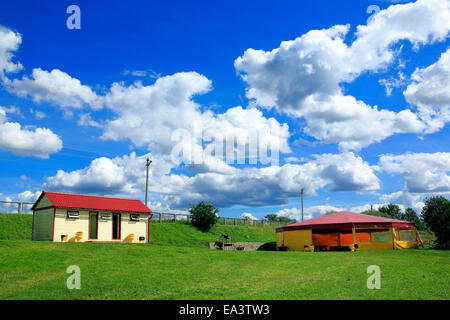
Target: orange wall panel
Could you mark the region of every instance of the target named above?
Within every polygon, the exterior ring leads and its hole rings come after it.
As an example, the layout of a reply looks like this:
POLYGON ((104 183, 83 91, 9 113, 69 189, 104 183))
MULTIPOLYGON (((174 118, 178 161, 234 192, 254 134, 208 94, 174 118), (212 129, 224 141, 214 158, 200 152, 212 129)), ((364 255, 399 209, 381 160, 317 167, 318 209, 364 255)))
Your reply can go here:
POLYGON ((313 245, 316 246, 338 246, 338 234, 336 233, 319 233, 317 234, 312 234, 313 245))
POLYGON ((340 233, 340 246, 350 246, 353 242, 353 237, 352 233, 340 233))
POLYGON ((362 242, 369 242, 371 241, 371 237, 370 233, 366 232, 358 232, 357 230, 356 235, 356 241, 357 243, 362 242))

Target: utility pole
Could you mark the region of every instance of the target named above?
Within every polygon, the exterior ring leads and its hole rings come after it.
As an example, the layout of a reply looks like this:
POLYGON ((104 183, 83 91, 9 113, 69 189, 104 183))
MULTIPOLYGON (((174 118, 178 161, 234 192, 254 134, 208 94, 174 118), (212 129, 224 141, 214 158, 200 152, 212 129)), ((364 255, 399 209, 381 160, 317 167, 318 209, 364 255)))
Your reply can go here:
POLYGON ((148 206, 148 188, 149 172, 149 166, 152 162, 153 161, 148 158, 147 157, 146 168, 146 183, 145 200, 145 206, 148 206))
POLYGON ((302 187, 301 192, 301 209, 302 217, 302 221, 304 221, 303 202, 303 198, 304 190, 302 187))
POLYGON ((370 208, 371 206, 370 211, 372 215, 373 213, 373 206, 371 203, 370 208))

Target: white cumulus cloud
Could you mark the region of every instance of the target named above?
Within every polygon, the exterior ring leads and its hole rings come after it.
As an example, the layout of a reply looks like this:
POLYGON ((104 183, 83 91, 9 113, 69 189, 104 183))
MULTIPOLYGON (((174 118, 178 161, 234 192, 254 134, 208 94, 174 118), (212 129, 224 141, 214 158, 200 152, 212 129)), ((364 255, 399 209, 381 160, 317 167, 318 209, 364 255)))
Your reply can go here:
POLYGON ((8 122, 6 116, 6 112, 0 108, 0 149, 8 151, 21 156, 34 156, 40 158, 48 158, 50 154, 58 152, 62 147, 62 141, 59 136, 54 133, 49 129, 45 128, 36 128, 32 130, 23 128, 18 122, 8 122))
POLYGON ((36 103, 44 102, 48 102, 55 105, 63 107, 81 108, 84 106, 89 106, 95 109, 101 108, 102 104, 102 97, 98 96, 89 86, 81 84, 80 80, 72 77, 66 73, 57 69, 48 72, 39 68, 33 69, 31 77, 24 76, 22 79, 16 79, 12 80, 9 86, 9 90, 20 96, 30 96, 36 103))
POLYGON ((450 121, 450 48, 447 51, 442 53, 438 61, 425 68, 417 68, 411 77, 412 83, 408 86, 404 92, 404 96, 409 103, 418 107, 420 116, 428 124, 427 132, 435 132, 442 128, 446 123, 450 121))
POLYGON ((435 153, 408 153, 400 155, 391 155, 389 154, 380 156, 379 163, 380 168, 386 172, 390 173, 403 175, 405 182, 405 187, 408 192, 418 193, 441 192, 450 192, 450 153, 441 152, 435 153))
POLYGON ((289 164, 260 168, 249 168, 218 171, 208 171, 197 173, 191 176, 182 173, 176 174, 170 171, 178 165, 171 161, 170 156, 161 156, 149 154, 141 156, 137 156, 133 153, 128 155, 111 159, 102 157, 94 160, 88 167, 68 172, 59 169, 56 175, 48 178, 44 187, 49 189, 106 194, 135 193, 142 193, 145 186, 145 176, 143 172, 146 157, 152 158, 153 162, 150 166, 150 191, 159 193, 164 201, 169 204, 171 208, 185 208, 191 202, 204 201, 211 202, 220 207, 229 207, 235 205, 260 206, 286 204, 291 197, 297 197, 300 189, 305 188, 306 195, 315 195, 317 190, 328 186, 330 191, 337 192, 341 191, 372 192, 379 189, 379 181, 368 164, 352 153, 336 154, 325 154, 316 156, 314 160, 300 165, 289 164))
MULTIPOLYGON (((304 208, 304 220, 307 220, 321 216, 328 212, 333 211, 337 212, 346 210, 345 208, 341 208, 329 205, 318 205, 304 208)), ((284 208, 275 213, 279 216, 282 216, 297 220, 298 221, 302 221, 301 209, 295 208, 284 208)))
POLYGON ((399 53, 392 46, 400 41, 406 40, 411 42, 415 47, 445 40, 450 29, 450 9, 448 0, 420 0, 416 2, 392 6, 377 13, 368 24, 358 26, 354 41, 349 45, 344 41, 349 29, 349 25, 337 25, 328 29, 312 30, 292 41, 283 41, 279 47, 270 51, 247 49, 242 56, 236 59, 234 65, 243 80, 247 83, 246 96, 251 99, 253 104, 267 108, 274 108, 295 117, 304 117, 307 125, 304 131, 317 139, 330 143, 338 143, 340 148, 344 150, 361 148, 384 139, 394 134, 407 132, 418 133, 426 130, 427 123, 409 110, 394 112, 373 107, 349 95, 345 95, 341 85, 354 80, 364 72, 384 70, 392 63, 399 53))
POLYGON ((22 69, 22 65, 18 62, 16 63, 12 61, 14 57, 14 52, 17 51, 21 43, 22 39, 20 34, 9 29, 4 27, 0 26, 0 78, 4 81, 8 80, 4 74, 18 71, 22 69))
POLYGON ((246 212, 245 212, 241 214, 240 217, 240 218, 252 220, 259 220, 259 219, 250 213, 246 212))
POLYGON ((275 118, 266 118, 260 110, 254 109, 245 109, 240 106, 228 109, 224 114, 214 114, 210 111, 202 111, 201 106, 193 100, 193 96, 208 93, 212 87, 211 81, 204 76, 194 72, 184 72, 158 78, 153 84, 145 86, 138 82, 130 86, 125 86, 121 83, 114 83, 105 99, 105 105, 115 113, 115 117, 105 122, 102 138, 112 140, 129 140, 138 146, 146 147, 156 154, 176 154, 183 153, 184 160, 190 159, 189 163, 200 163, 204 161, 195 161, 196 157, 212 156, 205 146, 211 142, 225 144, 231 148, 232 153, 239 153, 241 158, 255 156, 254 152, 246 152, 245 147, 255 136, 258 140, 253 139, 258 145, 275 146, 281 152, 290 152, 287 140, 290 135, 287 124, 280 124, 275 118))

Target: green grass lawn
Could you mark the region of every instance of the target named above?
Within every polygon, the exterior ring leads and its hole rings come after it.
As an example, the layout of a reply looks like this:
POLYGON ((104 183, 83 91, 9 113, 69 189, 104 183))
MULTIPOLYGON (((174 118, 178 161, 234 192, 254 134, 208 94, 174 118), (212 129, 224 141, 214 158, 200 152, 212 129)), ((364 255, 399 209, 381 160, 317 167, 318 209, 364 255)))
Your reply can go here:
POLYGON ((450 299, 449 262, 450 252, 427 249, 394 251, 326 252, 309 253, 305 252, 235 251, 219 251, 203 248, 140 244, 61 243, 1 240, 0 245, 0 299, 450 299), (78 265, 81 269, 81 290, 68 290, 66 286, 66 268, 70 265, 78 265), (367 277, 366 268, 370 265, 378 265, 381 269, 381 290, 369 290, 366 286, 367 277))
MULTIPOLYGON (((72 243, 35 242, 28 240, 0 240, 0 299, 450 299, 450 252, 430 249, 390 250, 347 252, 319 252, 221 251, 206 249, 207 242, 216 240, 221 233, 232 234, 236 241, 274 241, 274 228, 239 226, 217 226, 207 234, 183 223, 151 223, 151 244, 72 243), (81 290, 69 290, 66 286, 67 275, 66 270, 69 265, 78 265, 81 269, 81 290), (381 269, 381 290, 367 290, 366 282, 369 275, 366 271, 369 265, 378 265, 381 269)), ((32 225, 24 223, 25 231, 11 225, 12 218, 0 215, 0 238, 12 239, 11 234, 20 239, 28 239, 32 225)), ((31 218, 24 215, 17 221, 31 218)))

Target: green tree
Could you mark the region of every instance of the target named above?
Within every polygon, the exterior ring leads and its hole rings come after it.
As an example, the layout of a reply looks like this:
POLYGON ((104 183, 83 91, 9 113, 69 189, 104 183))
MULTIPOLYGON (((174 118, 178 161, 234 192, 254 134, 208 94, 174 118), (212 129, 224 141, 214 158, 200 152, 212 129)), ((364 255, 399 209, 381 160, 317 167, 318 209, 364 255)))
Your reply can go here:
POLYGON ((402 220, 403 220, 415 223, 416 227, 420 230, 424 230, 425 228, 423 221, 420 218, 412 208, 407 208, 402 216, 402 220))
POLYGON ((371 215, 374 216, 378 216, 387 218, 391 218, 391 216, 390 216, 386 213, 381 212, 377 210, 364 210, 366 211, 362 211, 361 214, 371 215))
POLYGON ((213 225, 218 222, 218 215, 219 209, 212 204, 201 202, 196 205, 191 204, 191 208, 188 210, 191 214, 192 220, 192 225, 203 231, 209 231, 213 225))
POLYGON ((278 217, 276 214, 267 214, 265 217, 266 220, 270 222, 276 222, 278 217))
POLYGON ((283 224, 289 224, 297 222, 295 219, 287 218, 289 217, 280 216, 278 218, 277 216, 277 221, 283 224))
POLYGON ((450 201, 445 198, 441 196, 435 196, 427 199, 421 213, 422 218, 426 225, 433 231, 437 238, 435 244, 437 248, 446 249, 450 249, 450 201))
POLYGON ((332 211, 328 211, 324 214, 327 215, 328 215, 336 213, 338 211, 336 211, 330 210, 332 211))
POLYGON ((378 207, 378 211, 386 215, 387 215, 387 217, 394 219, 400 219, 402 218, 402 214, 401 210, 399 206, 395 204, 388 204, 387 206, 383 206, 379 208, 378 207))
POLYGON ((278 222, 282 224, 289 224, 297 222, 297 220, 282 216, 278 216, 277 214, 268 214, 265 216, 265 220, 269 222, 278 222))

